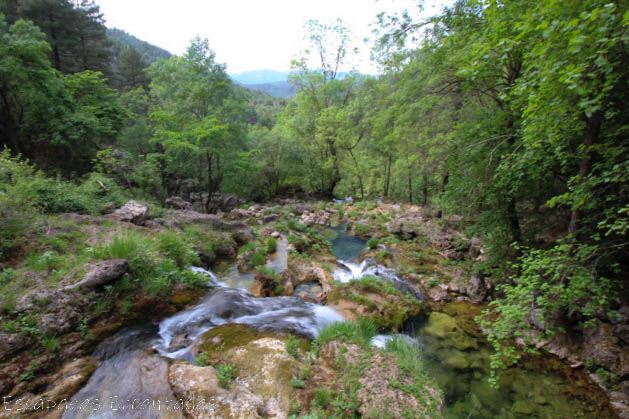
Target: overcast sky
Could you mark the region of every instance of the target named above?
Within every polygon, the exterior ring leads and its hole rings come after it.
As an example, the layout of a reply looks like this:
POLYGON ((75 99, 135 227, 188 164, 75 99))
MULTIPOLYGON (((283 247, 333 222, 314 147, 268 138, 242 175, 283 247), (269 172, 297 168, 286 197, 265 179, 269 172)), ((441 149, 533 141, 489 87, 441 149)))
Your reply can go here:
MULTIPOLYGON (((317 19, 324 23, 340 17, 352 31, 356 44, 362 52, 357 67, 360 72, 375 73, 376 69, 369 61, 369 50, 371 43, 365 45, 361 40, 366 37, 372 37, 370 24, 375 23, 377 14, 382 11, 393 12, 407 9, 416 15, 418 0, 168 0, 96 0, 104 14, 107 26, 122 29, 139 38, 161 47, 175 54, 182 54, 192 38, 198 35, 209 40, 210 46, 216 53, 218 62, 227 63, 227 72, 232 73, 260 69, 289 70, 290 61, 305 47, 304 24, 310 19, 317 19)), ((426 0, 425 14, 434 14, 445 0, 426 0)))

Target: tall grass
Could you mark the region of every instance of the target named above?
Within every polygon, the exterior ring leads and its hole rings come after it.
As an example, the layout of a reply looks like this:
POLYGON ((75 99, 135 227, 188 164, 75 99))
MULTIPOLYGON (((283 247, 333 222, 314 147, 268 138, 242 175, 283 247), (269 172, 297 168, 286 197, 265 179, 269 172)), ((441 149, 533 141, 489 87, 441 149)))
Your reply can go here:
POLYGON ((319 346, 332 341, 344 341, 361 345, 369 345, 370 339, 378 333, 378 326, 376 322, 370 319, 364 318, 358 318, 357 320, 349 322, 336 322, 329 325, 320 331, 314 343, 319 346))

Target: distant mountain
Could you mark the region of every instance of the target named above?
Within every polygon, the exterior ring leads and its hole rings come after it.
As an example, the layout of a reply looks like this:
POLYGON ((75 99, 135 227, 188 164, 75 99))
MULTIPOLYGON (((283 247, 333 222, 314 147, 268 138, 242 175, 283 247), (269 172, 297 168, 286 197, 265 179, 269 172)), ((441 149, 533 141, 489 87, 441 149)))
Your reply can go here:
POLYGON ((113 51, 116 63, 124 47, 128 45, 132 47, 142 54, 143 59, 150 64, 160 58, 169 59, 172 55, 171 53, 164 49, 139 39, 132 35, 122 30, 115 28, 107 28, 107 35, 113 45, 113 51))
POLYGON ((264 92, 273 97, 278 98, 290 98, 294 96, 296 92, 295 86, 287 81, 277 81, 279 82, 256 84, 242 84, 242 86, 248 89, 260 91, 264 92))
POLYGON ((288 72, 284 72, 267 69, 257 70, 232 74, 229 76, 235 81, 244 85, 258 85, 281 82, 286 82, 288 79, 288 72))

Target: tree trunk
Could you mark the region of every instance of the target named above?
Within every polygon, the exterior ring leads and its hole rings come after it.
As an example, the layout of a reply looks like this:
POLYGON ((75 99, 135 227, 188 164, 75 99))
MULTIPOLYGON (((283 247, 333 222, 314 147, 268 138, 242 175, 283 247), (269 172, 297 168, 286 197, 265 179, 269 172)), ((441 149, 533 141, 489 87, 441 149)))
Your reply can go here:
POLYGON ((413 203, 412 184, 411 168, 409 166, 408 171, 408 189, 409 203, 413 203))
MULTIPOLYGON (((586 130, 583 144, 584 146, 584 155, 581 160, 578 178, 578 183, 579 185, 590 172, 592 168, 592 158, 590 148, 597 143, 602 122, 602 112, 596 112, 591 117, 586 120, 586 130)), ((582 217, 582 213, 579 206, 574 206, 572 212, 568 230, 569 234, 572 238, 575 238, 577 233, 580 221, 582 217)))
POLYGON ((386 165, 386 173, 384 189, 384 197, 387 198, 389 197, 390 182, 391 176, 392 158, 392 154, 389 154, 388 157, 386 165))
POLYGON ((428 176, 426 172, 423 172, 422 177, 423 183, 422 187, 423 197, 422 207, 427 205, 428 197, 428 176))
POLYGON ((517 211, 515 201, 511 196, 510 196, 505 199, 507 218, 508 222, 513 241, 520 242, 522 238, 521 234, 521 230, 517 211))

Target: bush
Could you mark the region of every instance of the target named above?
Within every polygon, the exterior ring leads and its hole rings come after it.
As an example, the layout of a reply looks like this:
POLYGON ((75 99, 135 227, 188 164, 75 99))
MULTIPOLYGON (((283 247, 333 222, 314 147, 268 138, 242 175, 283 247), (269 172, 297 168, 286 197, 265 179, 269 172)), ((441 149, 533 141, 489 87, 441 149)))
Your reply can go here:
POLYGON ((378 239, 376 238, 370 238, 372 239, 368 240, 367 245, 369 248, 370 249, 375 249, 379 244, 380 243, 378 239))

